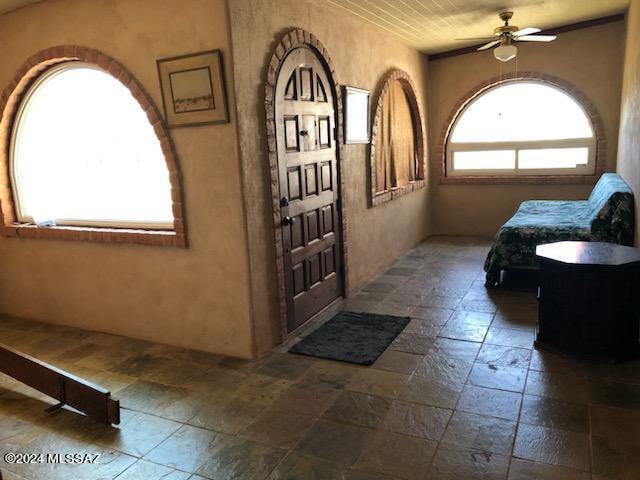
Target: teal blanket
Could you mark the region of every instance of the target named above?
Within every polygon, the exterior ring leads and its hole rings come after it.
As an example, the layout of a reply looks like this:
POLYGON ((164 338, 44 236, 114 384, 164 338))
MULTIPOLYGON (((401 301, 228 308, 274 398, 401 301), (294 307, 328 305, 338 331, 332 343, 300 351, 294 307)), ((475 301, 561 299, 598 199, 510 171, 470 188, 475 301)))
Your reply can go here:
POLYGON ((523 202, 513 217, 499 229, 485 263, 486 286, 493 287, 499 282, 500 271, 508 267, 536 267, 535 250, 536 246, 541 244, 567 240, 600 241, 625 245, 633 244, 634 224, 634 199, 632 191, 619 175, 605 172, 597 183, 588 200, 570 201, 547 200, 523 202))

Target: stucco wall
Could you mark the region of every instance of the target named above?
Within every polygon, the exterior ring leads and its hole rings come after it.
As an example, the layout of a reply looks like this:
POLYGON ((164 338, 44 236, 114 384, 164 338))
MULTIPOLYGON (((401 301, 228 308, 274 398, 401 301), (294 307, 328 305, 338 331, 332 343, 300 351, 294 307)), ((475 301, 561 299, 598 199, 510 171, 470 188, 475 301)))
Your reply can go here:
MULTIPOLYGON (((520 202, 530 199, 579 199, 587 197, 593 185, 514 184, 502 185, 438 185, 438 163, 443 160, 434 156, 434 150, 447 118, 457 103, 466 93, 477 85, 500 74, 500 65, 490 50, 429 61, 430 140, 433 193, 433 231, 440 234, 464 234, 493 236, 497 230, 516 210, 520 202)), ((605 167, 607 171, 615 171, 624 33, 624 22, 617 22, 563 33, 551 44, 518 44, 518 60, 502 65, 503 73, 510 72, 517 67, 519 71, 536 71, 564 79, 585 94, 598 111, 604 126, 607 145, 605 167)))
POLYGON ((636 202, 636 245, 640 239, 640 0, 632 0, 627 15, 627 26, 624 61, 624 72, 622 86, 622 96, 620 118, 620 131, 618 153, 618 171, 634 190, 636 202))
POLYGON ((6 85, 29 55, 47 47, 60 44, 77 44, 101 50, 123 64, 138 80, 161 109, 161 98, 155 59, 217 48, 222 49, 225 60, 231 119, 230 124, 176 129, 171 130, 182 172, 189 248, 185 250, 159 247, 84 243, 80 242, 0 238, 0 313, 81 327, 249 358, 252 352, 249 300, 248 262, 233 102, 231 55, 226 2, 221 0, 55 0, 30 6, 0 17, 0 44, 2 48, 0 68, 0 85, 6 85))
MULTIPOLYGON (((390 68, 399 68, 408 72, 421 90, 418 95, 425 113, 426 59, 420 53, 349 17, 339 15, 320 6, 322 2, 279 0, 276 9, 270 0, 234 0, 229 2, 234 58, 234 71, 238 116, 238 130, 249 231, 250 261, 256 342, 258 350, 263 351, 280 340, 280 331, 276 284, 275 261, 267 152, 265 141, 264 83, 267 65, 274 47, 284 33, 295 27, 310 31, 324 44, 335 65, 337 82, 375 91, 377 84, 390 68)), ((428 188, 412 193, 384 205, 368 209, 368 148, 364 145, 346 145, 341 163, 346 189, 343 203, 347 218, 349 281, 352 289, 382 270, 393 260, 427 236, 429 221, 428 188)))

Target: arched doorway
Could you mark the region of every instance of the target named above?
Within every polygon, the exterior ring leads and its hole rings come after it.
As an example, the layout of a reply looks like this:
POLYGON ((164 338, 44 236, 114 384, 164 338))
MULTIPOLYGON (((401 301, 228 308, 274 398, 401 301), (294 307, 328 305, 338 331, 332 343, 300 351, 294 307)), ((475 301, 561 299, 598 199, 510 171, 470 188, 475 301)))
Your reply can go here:
POLYGON ((276 165, 272 165, 272 191, 274 199, 274 223, 278 261, 280 295, 284 333, 293 331, 344 293, 345 286, 343 234, 339 156, 338 107, 338 92, 326 62, 311 45, 302 43, 291 48, 281 57, 273 90, 273 115, 276 165))

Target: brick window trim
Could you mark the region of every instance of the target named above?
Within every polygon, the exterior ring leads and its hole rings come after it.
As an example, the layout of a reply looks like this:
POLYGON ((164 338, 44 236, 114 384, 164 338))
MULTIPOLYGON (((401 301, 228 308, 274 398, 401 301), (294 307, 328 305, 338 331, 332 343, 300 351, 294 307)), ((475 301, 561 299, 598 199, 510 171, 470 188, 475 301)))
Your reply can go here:
POLYGON ((422 111, 416 94, 417 90, 414 82, 407 72, 397 69, 392 69, 384 78, 382 86, 378 95, 374 118, 369 155, 370 163, 371 193, 371 207, 381 205, 402 196, 425 187, 426 157, 427 148, 422 111), (375 161, 375 157, 382 112, 382 106, 384 98, 391 86, 396 81, 401 84, 408 101, 412 117, 418 162, 418 175, 422 177, 405 185, 393 188, 383 192, 376 192, 377 176, 375 161))
POLYGON ((311 32, 298 28, 294 28, 285 33, 276 43, 266 69, 264 99, 266 134, 272 208, 272 214, 276 255, 276 267, 281 337, 283 341, 288 337, 287 328, 287 300, 285 287, 284 254, 281 224, 281 218, 275 113, 276 86, 280 69, 289 53, 298 48, 308 48, 316 55, 323 65, 331 85, 335 103, 337 158, 340 173, 338 184, 342 201, 341 216, 341 229, 344 281, 344 297, 348 296, 350 291, 348 267, 347 205, 345 201, 345 187, 344 170, 342 162, 345 157, 343 137, 343 104, 335 67, 330 55, 321 41, 311 32))
POLYGON ((606 138, 603 124, 600 115, 591 101, 583 92, 566 80, 550 75, 533 71, 522 71, 505 74, 491 78, 477 85, 460 98, 445 121, 434 152, 437 159, 439 183, 446 184, 594 184, 604 171, 606 160, 606 138), (586 175, 524 175, 516 176, 502 175, 446 176, 446 147, 451 130, 458 117, 471 102, 491 88, 516 81, 532 81, 547 84, 559 89, 571 97, 580 104, 591 121, 596 137, 596 159, 594 174, 586 175))
POLYGON ((0 234, 6 237, 48 239, 169 246, 187 248, 180 173, 173 143, 159 111, 146 91, 124 66, 109 56, 95 49, 73 45, 63 45, 44 49, 29 57, 18 70, 13 79, 3 91, 0 97, 0 166, 0 234), (80 61, 97 66, 110 74, 128 88, 145 113, 160 143, 167 165, 170 178, 174 225, 172 230, 152 230, 116 228, 59 226, 53 227, 38 227, 32 224, 24 224, 17 221, 10 176, 10 146, 12 130, 16 114, 23 98, 35 80, 52 67, 69 61, 80 61))

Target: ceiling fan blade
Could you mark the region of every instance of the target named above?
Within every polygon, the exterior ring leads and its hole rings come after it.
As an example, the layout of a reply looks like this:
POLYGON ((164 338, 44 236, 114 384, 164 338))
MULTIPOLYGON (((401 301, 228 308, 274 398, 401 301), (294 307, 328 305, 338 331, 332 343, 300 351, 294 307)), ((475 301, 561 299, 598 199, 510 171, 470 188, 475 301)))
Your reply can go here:
POLYGON ((555 35, 524 35, 526 36, 521 36, 516 38, 517 41, 521 41, 542 42, 550 42, 556 39, 558 37, 555 35))
POLYGON ((479 51, 487 50, 488 49, 500 43, 502 41, 499 39, 488 43, 476 49, 479 51))
POLYGON ((488 36, 486 37, 466 38, 458 38, 455 40, 460 41, 481 41, 494 39, 497 37, 493 36, 488 36))
POLYGON ((519 30, 513 33, 512 35, 516 37, 520 36, 533 34, 537 33, 541 31, 539 28, 532 27, 528 27, 519 30))

